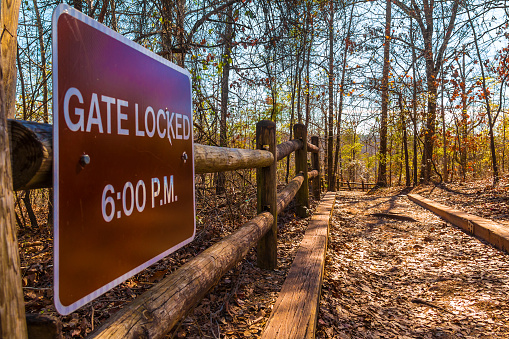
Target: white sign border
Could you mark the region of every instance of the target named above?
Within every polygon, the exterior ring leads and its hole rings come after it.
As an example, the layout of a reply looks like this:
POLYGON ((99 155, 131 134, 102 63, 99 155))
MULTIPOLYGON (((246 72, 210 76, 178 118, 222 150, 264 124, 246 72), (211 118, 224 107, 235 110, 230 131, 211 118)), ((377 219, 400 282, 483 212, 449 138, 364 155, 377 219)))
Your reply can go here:
POLYGON ((80 12, 66 4, 59 4, 53 12, 52 19, 53 77, 53 167, 54 209, 53 213, 54 227, 54 303, 57 311, 63 315, 67 315, 71 313, 145 269, 171 253, 193 241, 196 234, 196 216, 194 172, 194 140, 191 127, 192 155, 191 155, 193 174, 193 217, 194 229, 192 237, 173 247, 110 282, 68 306, 62 305, 59 296, 59 196, 58 178, 59 179, 58 163, 59 159, 59 146, 58 129, 59 125, 58 116, 58 40, 57 22, 61 14, 68 14, 80 21, 112 37, 126 45, 187 76, 190 82, 191 112, 191 120, 193 115, 192 104, 192 91, 191 76, 189 72, 154 53, 80 12))

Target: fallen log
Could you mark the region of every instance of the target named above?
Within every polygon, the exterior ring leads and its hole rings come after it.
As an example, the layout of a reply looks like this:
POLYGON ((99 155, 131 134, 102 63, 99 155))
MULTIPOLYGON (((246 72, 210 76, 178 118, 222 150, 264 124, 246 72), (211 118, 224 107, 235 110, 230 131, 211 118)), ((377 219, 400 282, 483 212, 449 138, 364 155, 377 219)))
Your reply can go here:
MULTIPOLYGON (((163 338, 177 323, 219 280, 225 274, 238 262, 245 257, 248 252, 271 227, 273 218, 269 212, 264 212, 242 226, 235 232, 207 249, 191 260, 119 311, 111 318, 89 336, 89 338, 163 338)), ((278 195, 277 208, 278 214, 284 209, 293 198, 303 181, 303 175, 298 175, 278 195)))

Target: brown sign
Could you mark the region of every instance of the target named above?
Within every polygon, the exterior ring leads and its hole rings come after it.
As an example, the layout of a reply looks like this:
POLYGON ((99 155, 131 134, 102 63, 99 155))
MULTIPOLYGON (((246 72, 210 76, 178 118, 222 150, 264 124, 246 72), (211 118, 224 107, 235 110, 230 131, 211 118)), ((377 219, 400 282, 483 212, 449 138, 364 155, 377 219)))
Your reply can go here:
POLYGON ((53 15, 53 70, 55 239, 55 305, 60 314, 68 314, 144 269, 158 260, 193 240, 195 232, 194 179, 191 83, 189 73, 145 49, 66 5, 59 5, 53 15))

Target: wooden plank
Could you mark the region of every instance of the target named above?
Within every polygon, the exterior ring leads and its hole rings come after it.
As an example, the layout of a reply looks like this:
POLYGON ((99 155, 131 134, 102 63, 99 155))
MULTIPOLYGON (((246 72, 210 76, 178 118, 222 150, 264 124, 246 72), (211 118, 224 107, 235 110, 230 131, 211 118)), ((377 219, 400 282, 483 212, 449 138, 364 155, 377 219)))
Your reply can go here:
POLYGON ((447 221, 463 229, 467 232, 488 242, 497 248, 507 252, 509 252, 509 227, 488 219, 486 219, 460 211, 421 196, 417 194, 407 194, 410 200, 431 211, 447 221))
POLYGON ((307 229, 274 307, 261 337, 265 339, 280 338, 314 338, 316 327, 318 308, 324 268, 330 218, 335 200, 335 192, 329 192, 325 196, 310 221, 307 229))

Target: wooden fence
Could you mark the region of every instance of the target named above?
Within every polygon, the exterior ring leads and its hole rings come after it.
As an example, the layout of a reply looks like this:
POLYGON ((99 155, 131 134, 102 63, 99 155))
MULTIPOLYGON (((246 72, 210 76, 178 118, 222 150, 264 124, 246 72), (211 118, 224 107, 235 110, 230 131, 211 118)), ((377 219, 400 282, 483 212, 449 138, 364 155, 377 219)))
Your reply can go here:
POLYGON ((338 181, 337 183, 337 187, 341 189, 343 188, 347 188, 348 190, 357 189, 361 189, 362 191, 367 190, 376 186, 376 184, 374 183, 365 183, 364 181, 360 182, 338 181))
MULTIPOLYGON (((130 303, 88 336, 92 338, 162 338, 236 263, 243 259, 251 248, 257 245, 257 258, 259 266, 266 269, 274 269, 277 264, 277 215, 296 197, 297 214, 302 217, 307 216, 309 191, 308 180, 312 179, 312 192, 315 199, 320 200, 320 185, 319 144, 318 137, 311 137, 311 144, 307 140, 307 130, 305 125, 299 124, 294 125, 295 139, 276 145, 276 124, 271 121, 260 121, 256 127, 256 150, 250 150, 215 147, 195 144, 195 173, 210 173, 253 168, 257 168, 257 216, 244 224, 236 231, 204 251, 130 303), (283 190, 277 193, 277 162, 288 156, 295 151, 295 176, 283 190), (308 170, 307 152, 312 152, 310 170, 308 170)), ((15 190, 52 187, 52 125, 23 121, 9 120, 12 160, 13 186, 15 190)))

